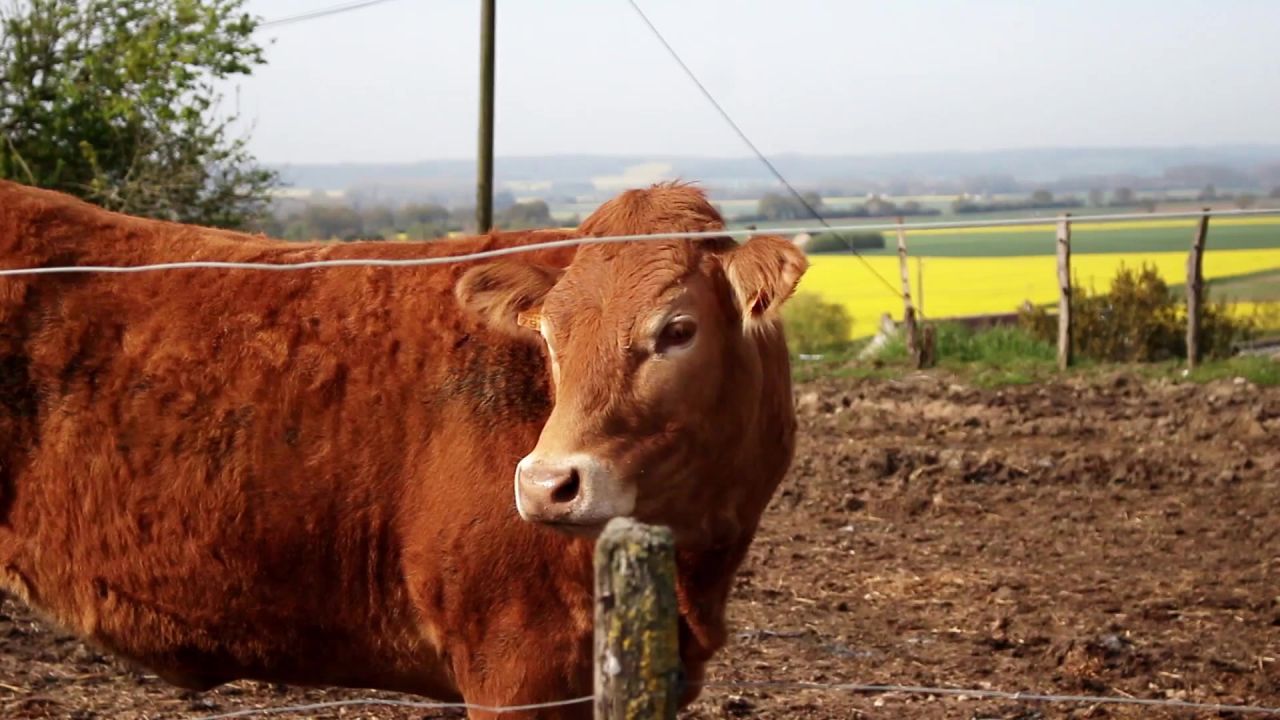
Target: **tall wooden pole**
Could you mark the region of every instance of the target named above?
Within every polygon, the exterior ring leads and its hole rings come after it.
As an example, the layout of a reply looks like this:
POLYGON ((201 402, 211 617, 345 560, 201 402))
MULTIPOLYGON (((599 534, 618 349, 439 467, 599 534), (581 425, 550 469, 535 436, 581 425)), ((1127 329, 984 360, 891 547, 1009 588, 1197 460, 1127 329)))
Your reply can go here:
POLYGON ((1204 295, 1202 265, 1203 255, 1210 217, 1210 208, 1204 208, 1204 213, 1199 220, 1191 249, 1188 258, 1186 291, 1187 319, 1186 343, 1188 367, 1195 370, 1200 361, 1200 324, 1204 295))
POLYGON ((494 83, 495 69, 496 0, 482 0, 481 28, 479 141, 477 177, 477 197, 476 212, 478 232, 485 233, 492 228, 493 206, 494 83))

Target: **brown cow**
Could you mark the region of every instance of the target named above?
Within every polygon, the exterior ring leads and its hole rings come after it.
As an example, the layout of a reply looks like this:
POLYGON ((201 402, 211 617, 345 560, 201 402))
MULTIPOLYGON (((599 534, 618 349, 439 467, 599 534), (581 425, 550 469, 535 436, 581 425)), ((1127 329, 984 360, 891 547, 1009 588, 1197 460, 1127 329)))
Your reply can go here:
MULTIPOLYGON (((671 526, 677 535, 682 656, 694 698, 704 665, 725 640, 724 611, 731 580, 793 452, 794 422, 787 357, 776 313, 806 268, 802 252, 778 237, 756 237, 745 243, 680 240, 533 252, 490 264, 293 271, 175 270, 130 275, 84 274, 0 278, 0 584, 61 625, 185 688, 206 688, 238 678, 390 689, 493 706, 552 701, 591 693, 592 537, 606 519, 623 514, 671 526)), ((400 258, 451 254, 568 236, 557 232, 509 233, 438 243, 297 244, 112 214, 59 194, 0 182, 0 262, 3 266, 126 265, 193 259, 274 262, 361 257, 400 258)), ((698 190, 665 184, 612 199, 582 225, 588 235, 720 229, 723 222, 698 190)), ((582 718, 590 709, 581 705, 538 715, 582 718)))

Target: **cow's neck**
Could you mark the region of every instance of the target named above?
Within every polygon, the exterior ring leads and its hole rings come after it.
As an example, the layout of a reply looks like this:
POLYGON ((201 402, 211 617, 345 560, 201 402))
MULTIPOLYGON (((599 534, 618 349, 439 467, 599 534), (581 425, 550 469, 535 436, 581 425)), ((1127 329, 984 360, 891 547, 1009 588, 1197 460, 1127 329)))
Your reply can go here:
POLYGON ((712 541, 704 545, 680 548, 677 554, 678 593, 682 615, 682 645, 693 643, 682 651, 686 660, 707 660, 725 641, 725 609, 736 571, 746 556, 763 513, 791 462, 795 441, 795 415, 790 376, 790 363, 782 333, 778 328, 758 343, 763 381, 751 422, 734 428, 740 432, 736 442, 735 462, 719 471, 733 475, 706 484, 711 487, 738 489, 738 493, 718 499, 730 505, 721 509, 729 512, 710 529, 712 541))

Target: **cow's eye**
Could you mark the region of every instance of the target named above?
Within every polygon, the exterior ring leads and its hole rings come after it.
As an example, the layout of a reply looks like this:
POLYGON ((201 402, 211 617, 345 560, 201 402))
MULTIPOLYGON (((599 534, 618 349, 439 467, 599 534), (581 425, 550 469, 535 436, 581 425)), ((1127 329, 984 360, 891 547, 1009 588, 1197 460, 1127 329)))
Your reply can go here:
POLYGON ((677 317, 668 322, 662 329, 655 344, 655 352, 660 354, 686 346, 692 341, 696 333, 697 326, 691 317, 677 317))

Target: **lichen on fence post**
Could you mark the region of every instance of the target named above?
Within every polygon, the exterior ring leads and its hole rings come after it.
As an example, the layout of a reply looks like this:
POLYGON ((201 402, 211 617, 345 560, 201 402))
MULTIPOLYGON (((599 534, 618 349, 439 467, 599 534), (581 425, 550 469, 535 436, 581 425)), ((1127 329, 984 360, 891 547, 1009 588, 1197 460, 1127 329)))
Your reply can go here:
POLYGON ((675 586, 674 538, 668 528, 649 526, 624 518, 616 518, 607 525, 597 543, 595 558, 595 720, 674 720, 678 706, 681 679, 675 586))

